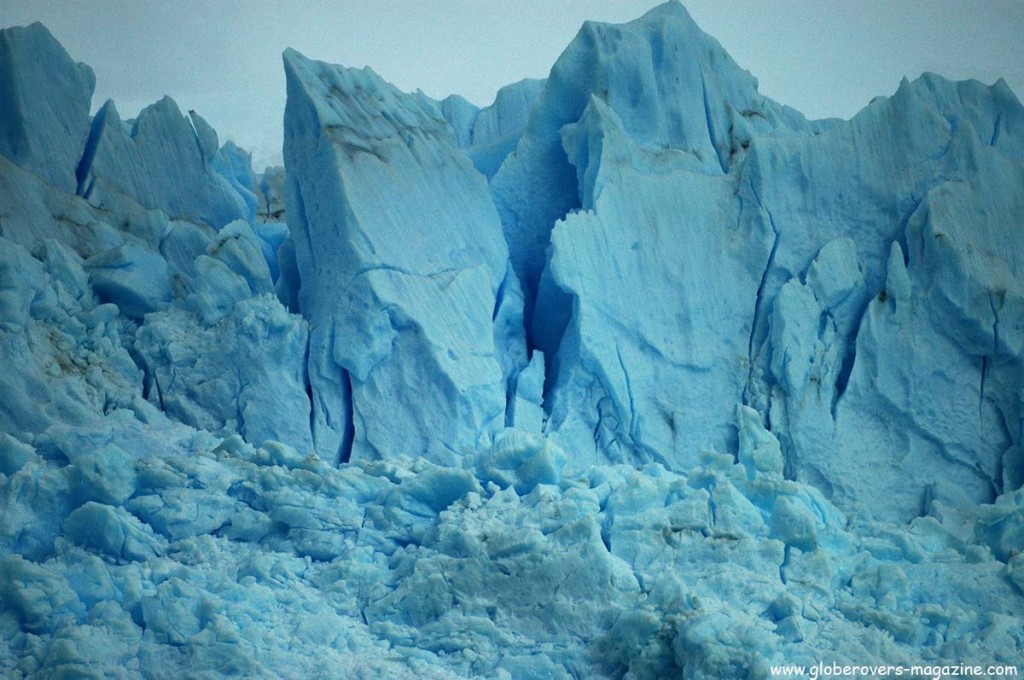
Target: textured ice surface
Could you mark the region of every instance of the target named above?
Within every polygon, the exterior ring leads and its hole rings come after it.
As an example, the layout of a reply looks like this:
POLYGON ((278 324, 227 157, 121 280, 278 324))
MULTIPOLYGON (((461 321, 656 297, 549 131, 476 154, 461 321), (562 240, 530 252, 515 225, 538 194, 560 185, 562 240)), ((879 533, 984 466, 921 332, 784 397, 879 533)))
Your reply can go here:
POLYGON ((286 166, 254 176, 248 155, 167 98, 125 124, 111 101, 88 119, 92 77, 40 26, 0 31, 0 552, 0 676, 19 677, 771 677, 771 664, 1020 664, 1024 644, 1024 110, 1005 84, 953 83, 928 74, 871 103, 851 121, 811 121, 757 93, 756 82, 671 2, 624 26, 586 24, 545 80, 510 84, 489 107, 399 92, 370 71, 333 67, 287 51, 286 166))

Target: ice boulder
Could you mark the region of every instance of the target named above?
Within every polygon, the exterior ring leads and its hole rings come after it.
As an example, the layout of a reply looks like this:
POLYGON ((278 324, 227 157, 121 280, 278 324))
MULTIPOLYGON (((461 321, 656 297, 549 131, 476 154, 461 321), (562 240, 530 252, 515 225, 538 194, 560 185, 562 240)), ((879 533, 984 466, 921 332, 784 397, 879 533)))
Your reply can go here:
POLYGON ((93 257, 85 263, 90 275, 90 284, 104 302, 116 304, 121 311, 128 316, 141 319, 146 313, 166 308, 171 301, 172 291, 170 275, 166 260, 156 253, 139 245, 128 243, 93 257))
POLYGON ((530 492, 539 484, 555 484, 559 482, 566 459, 565 453, 541 436, 511 429, 499 434, 489 453, 477 462, 477 474, 481 479, 494 483, 503 488, 513 487, 518 493, 525 495, 530 492))
POLYGON ((113 559, 142 561, 162 553, 164 549, 160 540, 149 526, 141 522, 122 508, 117 508, 90 501, 73 511, 65 521, 65 533, 71 541, 113 559))

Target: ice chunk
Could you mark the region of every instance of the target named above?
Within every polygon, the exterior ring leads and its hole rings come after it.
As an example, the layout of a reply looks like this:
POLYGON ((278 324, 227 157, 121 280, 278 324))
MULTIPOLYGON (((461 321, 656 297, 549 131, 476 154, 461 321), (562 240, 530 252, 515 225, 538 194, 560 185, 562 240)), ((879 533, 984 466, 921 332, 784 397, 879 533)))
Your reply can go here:
POLYGON ((226 435, 237 432, 257 446, 270 439, 289 444, 305 454, 313 450, 309 422, 310 405, 306 392, 303 364, 307 339, 306 323, 288 314, 272 296, 250 297, 247 290, 216 322, 201 322, 189 313, 176 309, 149 316, 137 334, 135 347, 146 370, 149 399, 173 417, 187 424, 226 435))
POLYGON ((482 458, 478 463, 478 474, 483 481, 491 481, 503 488, 513 487, 520 494, 526 495, 539 484, 558 484, 566 459, 565 453, 539 435, 531 434, 517 430, 508 430, 499 435, 489 454, 482 458))
POLYGON ((285 202, 286 180, 285 168, 279 166, 267 167, 257 182, 257 196, 258 200, 257 219, 262 222, 285 222, 285 202))
POLYGON ((272 281, 277 282, 281 275, 278 252, 289 236, 287 225, 281 222, 257 222, 252 226, 260 242, 260 247, 268 268, 272 281))
POLYGON ((525 431, 538 432, 542 430, 545 415, 543 409, 543 392, 545 376, 545 358, 543 352, 535 350, 527 367, 521 371, 516 379, 516 389, 507 421, 517 429, 525 431))
POLYGON ((471 146, 473 142, 473 125, 480 111, 478 107, 459 95, 450 95, 440 102, 440 106, 442 114, 455 133, 458 145, 463 148, 471 146))
POLYGON ((71 513, 65 521, 65 533, 70 540, 83 547, 95 550, 113 559, 143 561, 163 553, 166 548, 148 525, 143 524, 124 509, 89 501, 71 513))
POLYGON ((503 366, 515 367, 523 359, 499 356, 518 351, 513 328, 495 333, 491 322, 503 299, 513 299, 507 278, 507 252, 497 216, 482 177, 469 164, 436 104, 423 96, 401 94, 369 70, 357 71, 313 62, 290 50, 284 57, 289 86, 285 156, 291 190, 288 216, 302 284, 298 304, 311 323, 310 374, 314 408, 314 437, 318 452, 328 460, 369 459, 411 455, 451 461, 481 443, 505 421, 507 379, 503 366), (392 415, 386 423, 376 416, 384 409, 392 415))
POLYGON ((817 546, 817 530, 814 516, 809 508, 798 503, 789 497, 783 496, 777 499, 770 518, 771 536, 799 549, 806 552, 813 551, 817 546))
POLYGON ((532 107, 545 84, 545 80, 533 79, 526 79, 503 87, 497 92, 494 102, 481 110, 474 119, 472 129, 472 145, 489 145, 505 141, 511 138, 516 139, 524 131, 532 107))
POLYGON ((0 324, 7 330, 16 330, 24 326, 30 318, 31 308, 37 297, 43 296, 47 292, 47 277, 41 264, 19 245, 3 238, 0 250, 0 324))
POLYGON ((172 221, 160 239, 158 248, 160 253, 165 259, 172 274, 174 293, 176 298, 183 298, 193 289, 197 275, 196 261, 199 256, 205 254, 215 238, 216 232, 210 228, 184 221, 172 221))
POLYGON ((85 264, 88 271, 90 284, 102 301, 114 304, 127 316, 141 319, 145 314, 165 308, 169 305, 172 295, 171 281, 166 260, 158 254, 134 244, 125 244, 89 259, 85 264))
POLYGON ((31 447, 19 441, 9 434, 4 433, 0 435, 0 471, 9 477, 17 472, 29 461, 35 457, 35 453, 31 447))
POLYGON ((108 102, 93 120, 89 149, 79 169, 79 192, 96 206, 122 210, 125 195, 145 208, 163 210, 170 218, 190 220, 219 228, 236 219, 253 219, 257 202, 248 181, 245 154, 231 144, 218 153, 216 132, 194 111, 186 118, 171 98, 166 97, 142 110, 129 129, 122 123, 112 102, 108 102))
MULTIPOLYGON (((749 370, 742 360, 750 333, 750 312, 756 305, 760 272, 769 258, 773 234, 762 225, 745 225, 738 220, 731 183, 715 176, 684 171, 663 175, 652 175, 612 166, 603 171, 614 174, 600 194, 593 212, 572 213, 552 232, 551 279, 554 287, 573 299, 572 312, 549 371, 548 430, 557 434, 556 441, 576 456, 569 464, 578 469, 597 460, 637 463, 657 461, 676 469, 688 469, 702 449, 735 450, 734 405, 742 401, 749 370)), ((554 297, 542 298, 536 325, 556 316, 546 305, 554 297)), ((557 330, 549 330, 547 337, 558 338, 557 330)))
POLYGON ((64 577, 17 555, 8 555, 0 559, 0 597, 8 609, 16 613, 25 629, 36 634, 52 633, 69 619, 73 622, 84 615, 83 605, 64 577))
POLYGON ((210 255, 225 263, 230 270, 242 278, 250 291, 250 296, 257 296, 272 291, 272 281, 267 263, 263 255, 260 241, 250 224, 242 220, 237 220, 220 229, 213 243, 206 249, 210 255))
MULTIPOLYGON (((225 178, 233 189, 244 202, 246 209, 243 218, 250 223, 255 222, 259 203, 256 193, 257 181, 252 167, 251 154, 229 140, 219 150, 215 147, 217 140, 216 133, 211 126, 209 131, 213 133, 212 139, 214 146, 212 156, 211 168, 225 178)), ((191 113, 194 125, 197 119, 202 120, 197 114, 191 113)), ((197 135, 200 128, 196 125, 197 135)), ((205 151, 203 156, 210 157, 205 151)), ((210 126, 203 120, 204 125, 210 126)))
POLYGON ((526 79, 504 87, 499 90, 493 103, 478 112, 472 122, 471 145, 459 144, 468 147, 467 152, 477 169, 489 179, 495 175, 506 158, 515 148, 527 125, 528 117, 545 81, 533 79, 526 79))
POLYGON ((4 66, 0 79, 0 154, 39 176, 60 190, 74 193, 77 186, 76 171, 84 150, 89 129, 89 114, 95 79, 92 69, 84 64, 74 62, 61 45, 42 24, 35 23, 26 27, 12 27, 0 31, 0 61, 4 66))
POLYGON ((138 480, 135 470, 135 459, 115 444, 106 447, 89 450, 73 449, 69 456, 73 462, 79 487, 78 492, 83 498, 117 506, 134 494, 137 488, 138 480))
POLYGON ((738 461, 747 467, 750 474, 761 474, 777 477, 781 476, 783 469, 783 459, 778 439, 764 428, 758 413, 747 406, 739 405, 737 409, 737 416, 739 431, 739 440, 738 461))

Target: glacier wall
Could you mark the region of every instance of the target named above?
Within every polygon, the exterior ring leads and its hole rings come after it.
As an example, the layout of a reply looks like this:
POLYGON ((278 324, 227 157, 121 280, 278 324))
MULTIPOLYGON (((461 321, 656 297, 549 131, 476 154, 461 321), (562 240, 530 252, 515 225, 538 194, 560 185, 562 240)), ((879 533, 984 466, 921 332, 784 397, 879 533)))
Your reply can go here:
POLYGON ((411 302, 431 324, 410 320, 408 331, 438 338, 408 352, 439 366, 422 369, 423 377, 369 370, 405 342, 390 299, 378 297, 351 313, 316 289, 351 290, 356 277, 383 265, 412 275, 486 264, 492 293, 507 291, 510 328, 522 315, 526 346, 544 374, 542 432, 570 453, 567 468, 578 473, 597 463, 658 464, 683 472, 706 450, 737 450, 736 404, 752 406, 781 441, 788 478, 811 482, 848 512, 907 522, 937 501, 959 507, 988 501, 1020 485, 1021 373, 1018 354, 1019 304, 1021 106, 1004 84, 951 83, 931 75, 903 84, 892 98, 876 100, 851 121, 812 122, 756 93, 756 83, 676 5, 667 4, 625 27, 586 24, 543 82, 512 85, 485 111, 451 98, 438 107, 423 97, 397 94, 370 74, 285 58, 292 93, 286 123, 296 239, 306 316, 315 326, 311 377, 318 428, 333 432, 319 448, 328 459, 347 435, 372 458, 403 456, 443 441, 450 448, 479 445, 502 425, 514 425, 515 388, 526 359, 506 329, 492 351, 488 338, 463 346, 497 306, 493 299, 448 305, 428 295, 411 302), (384 403, 360 391, 370 378, 397 409, 408 386, 460 385, 455 395, 429 397, 442 422, 428 423, 418 402, 389 425, 387 447, 372 417, 384 403), (490 372, 491 397, 471 395, 461 369, 436 357, 444 352, 495 355, 503 373, 490 372), (462 178, 481 147, 513 137, 516 144, 486 187, 462 178), (426 155, 420 135, 443 137, 444 161, 426 155), (934 201, 953 203, 971 214, 935 218, 934 201), (484 254, 464 246, 467 228, 484 254), (468 413, 462 394, 486 413, 468 413), (406 445, 401 422, 418 434, 406 445), (433 258, 424 270, 406 261, 433 258), (508 262, 517 277, 502 280, 508 262), (949 250, 930 246, 950 238, 949 250))
POLYGON ((953 83, 929 73, 872 102, 850 121, 813 121, 757 93, 757 83, 673 1, 626 25, 585 24, 545 79, 509 84, 488 107, 400 92, 370 70, 338 67, 286 51, 285 166, 256 176, 246 153, 167 97, 124 122, 111 101, 89 117, 94 78, 40 25, 0 30, 0 567, 0 674, 11 677, 771 677, 773 664, 1019 664, 1024 643, 1024 108, 1005 84, 953 83))

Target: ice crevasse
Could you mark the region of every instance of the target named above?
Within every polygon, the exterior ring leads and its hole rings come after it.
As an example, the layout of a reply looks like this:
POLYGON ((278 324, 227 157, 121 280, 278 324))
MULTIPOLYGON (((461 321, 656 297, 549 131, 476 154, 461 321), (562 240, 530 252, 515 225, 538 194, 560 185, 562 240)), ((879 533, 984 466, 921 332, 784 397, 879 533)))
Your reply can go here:
POLYGON ((0 673, 28 677, 771 677, 773 664, 1021 664, 1024 634, 1024 109, 1005 83, 952 82, 928 73, 873 101, 849 121, 814 121, 757 93, 757 82, 672 1, 625 25, 586 23, 543 81, 509 84, 483 109, 455 95, 442 101, 399 91, 368 69, 343 69, 286 50, 285 168, 254 174, 247 154, 167 97, 125 122, 111 101, 89 116, 94 79, 41 25, 0 30, 0 419, 0 673))

